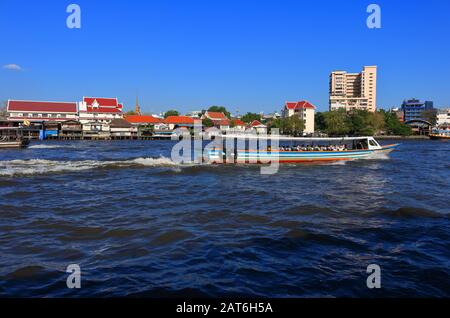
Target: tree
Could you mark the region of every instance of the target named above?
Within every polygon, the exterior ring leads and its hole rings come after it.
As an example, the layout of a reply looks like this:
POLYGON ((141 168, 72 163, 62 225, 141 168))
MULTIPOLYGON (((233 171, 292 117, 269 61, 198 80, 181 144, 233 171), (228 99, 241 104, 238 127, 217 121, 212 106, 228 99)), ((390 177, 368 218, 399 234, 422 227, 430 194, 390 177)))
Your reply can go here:
POLYGON ((204 118, 202 121, 203 128, 204 127, 213 127, 214 125, 213 121, 209 118, 204 118))
POLYGON ((208 111, 215 112, 220 112, 224 113, 227 118, 230 119, 231 117, 231 115, 229 111, 227 111, 226 107, 222 106, 212 106, 208 108, 208 111))
POLYGON ((387 134, 392 135, 400 135, 404 136, 411 135, 411 128, 407 125, 404 124, 400 122, 396 114, 392 112, 385 112, 384 115, 384 121, 387 134))
POLYGON ((128 111, 124 114, 127 115, 137 115, 137 113, 136 112, 131 110, 132 111, 128 111))
POLYGON ((326 129, 325 116, 323 112, 317 112, 315 115, 314 119, 315 123, 315 130, 320 131, 325 131, 326 129))
POLYGON ((432 126, 436 126, 437 120, 437 110, 435 109, 427 109, 429 110, 424 110, 421 114, 422 119, 423 119, 431 123, 432 126))
POLYGON ((7 116, 7 103, 8 102, 4 101, 0 103, 0 118, 6 118, 7 116))
POLYGON ((290 116, 292 117, 273 119, 268 125, 268 129, 276 128, 280 130, 280 133, 288 135, 297 136, 302 135, 303 133, 304 127, 304 123, 302 119, 298 116, 290 116))
POLYGON ((164 117, 165 118, 169 117, 170 116, 179 116, 179 112, 176 110, 169 110, 165 112, 164 117))
POLYGON ((246 123, 250 123, 256 120, 260 121, 261 119, 261 115, 259 114, 248 112, 246 114, 241 117, 241 120, 246 123))
POLYGON ((364 110, 355 109, 347 114, 347 119, 349 127, 349 132, 351 135, 358 136, 374 135, 377 128, 374 126, 379 125, 379 123, 375 124, 374 113, 364 110))
POLYGON ((324 113, 325 130, 327 134, 332 135, 347 135, 350 131, 349 122, 348 124, 347 115, 345 109, 341 109, 337 110, 324 113))
POLYGON ((287 118, 284 118, 283 121, 285 121, 284 126, 284 133, 294 136, 298 136, 303 134, 304 126, 304 121, 298 116, 294 115, 287 118))

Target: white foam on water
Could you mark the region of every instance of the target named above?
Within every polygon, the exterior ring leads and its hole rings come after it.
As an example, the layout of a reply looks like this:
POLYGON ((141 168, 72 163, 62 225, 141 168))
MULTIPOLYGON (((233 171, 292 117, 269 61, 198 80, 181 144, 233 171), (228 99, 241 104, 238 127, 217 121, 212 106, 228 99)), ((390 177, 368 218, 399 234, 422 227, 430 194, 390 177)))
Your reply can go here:
POLYGON ((168 158, 164 157, 158 158, 138 158, 129 160, 115 161, 81 160, 83 161, 61 161, 40 159, 20 160, 0 161, 0 176, 31 175, 51 173, 80 171, 108 167, 129 167, 134 166, 157 167, 178 167, 179 165, 175 163, 168 158))
POLYGON ((346 165, 349 161, 353 161, 351 160, 339 160, 337 161, 332 161, 328 163, 325 163, 325 165, 333 165, 342 166, 346 165))
POLYGON ((27 148, 30 149, 50 149, 65 148, 69 148, 67 147, 66 147, 58 145, 47 145, 41 144, 39 145, 32 145, 27 148))
POLYGON ((156 158, 144 158, 140 157, 142 158, 137 158, 130 161, 137 164, 145 166, 178 166, 178 164, 174 162, 169 158, 164 157, 156 158))

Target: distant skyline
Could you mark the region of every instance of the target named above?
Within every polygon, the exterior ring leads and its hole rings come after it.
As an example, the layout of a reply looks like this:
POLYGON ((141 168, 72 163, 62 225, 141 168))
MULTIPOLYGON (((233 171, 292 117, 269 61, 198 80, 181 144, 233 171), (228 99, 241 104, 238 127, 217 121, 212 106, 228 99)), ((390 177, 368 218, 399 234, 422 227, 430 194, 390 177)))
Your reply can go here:
POLYGON ((84 96, 118 97, 127 110, 133 110, 137 94, 142 112, 158 113, 173 108, 183 112, 205 109, 212 105, 225 106, 233 113, 280 111, 286 101, 308 100, 322 111, 328 110, 329 74, 335 70, 358 72, 366 65, 378 65, 377 105, 385 108, 400 106, 404 99, 415 98, 434 101, 435 107, 450 107, 450 40, 450 0, 413 1, 375 1, 225 0, 181 0, 141 1, 137 2, 115 1, 74 0, 70 2, 46 0, 32 3, 24 0, 0 0, 0 33, 3 45, 0 51, 0 101, 11 99, 26 99, 68 101, 78 101, 84 96), (366 27, 367 7, 371 2, 381 6, 382 29, 370 29, 366 27), (71 2, 81 6, 81 29, 68 29, 66 8, 71 2))

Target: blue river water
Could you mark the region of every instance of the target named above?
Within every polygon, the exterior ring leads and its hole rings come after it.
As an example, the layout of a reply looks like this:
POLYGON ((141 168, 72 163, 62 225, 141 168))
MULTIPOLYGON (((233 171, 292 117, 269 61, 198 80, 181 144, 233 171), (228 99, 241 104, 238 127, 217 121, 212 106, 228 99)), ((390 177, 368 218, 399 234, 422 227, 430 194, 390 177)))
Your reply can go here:
POLYGON ((75 141, 71 142, 35 142, 26 150, 0 150, 0 297, 105 297, 109 296, 180 297, 210 296, 329 297, 450 297, 450 292, 450 143, 435 141, 401 141, 400 147, 387 158, 320 165, 283 165, 276 175, 261 175, 259 166, 241 165, 177 165, 169 159, 173 141, 75 141), (81 268, 81 289, 69 289, 66 285, 68 264, 78 264, 81 268), (378 264, 381 269, 381 289, 369 289, 366 284, 368 264, 378 264))

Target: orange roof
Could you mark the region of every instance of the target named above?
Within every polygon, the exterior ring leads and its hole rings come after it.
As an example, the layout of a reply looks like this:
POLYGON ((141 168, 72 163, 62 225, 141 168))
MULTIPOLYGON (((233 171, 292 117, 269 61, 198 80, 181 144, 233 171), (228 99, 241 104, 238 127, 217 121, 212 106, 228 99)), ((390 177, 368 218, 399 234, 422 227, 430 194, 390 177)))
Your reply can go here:
POLYGON ((261 121, 255 120, 251 123, 250 127, 251 125, 252 127, 259 126, 266 126, 260 122, 261 121))
POLYGON ((239 119, 233 119, 233 121, 232 121, 235 126, 246 126, 246 124, 242 121, 239 119))
POLYGON ((230 121, 227 119, 223 119, 221 120, 213 120, 213 123, 217 125, 225 126, 229 126, 230 125, 230 121))
POLYGON ((194 119, 190 117, 186 116, 169 116, 165 119, 165 123, 170 124, 194 124, 194 119))
POLYGON ((286 102, 285 104, 285 108, 290 109, 296 109, 305 108, 316 109, 316 107, 307 101, 301 101, 297 102, 286 102))
POLYGON ((207 111, 206 113, 207 117, 210 117, 208 118, 215 120, 213 119, 218 120, 227 119, 227 118, 223 112, 215 112, 207 111))
POLYGON ((125 120, 126 120, 130 123, 138 124, 139 123, 151 124, 162 123, 162 120, 158 118, 152 116, 140 115, 125 115, 125 120))

